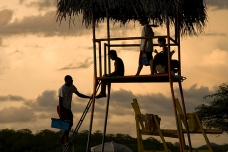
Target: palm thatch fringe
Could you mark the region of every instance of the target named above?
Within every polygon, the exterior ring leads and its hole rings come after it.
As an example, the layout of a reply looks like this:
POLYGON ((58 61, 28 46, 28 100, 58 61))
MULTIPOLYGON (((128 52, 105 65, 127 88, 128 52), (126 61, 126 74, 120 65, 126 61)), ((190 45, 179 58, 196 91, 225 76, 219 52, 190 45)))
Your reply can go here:
POLYGON ((143 16, 147 18, 155 24, 160 25, 165 24, 168 18, 171 25, 174 25, 178 17, 179 23, 179 27, 181 35, 197 35, 198 32, 202 32, 207 21, 206 6, 206 0, 59 0, 57 6, 57 21, 61 21, 69 16, 70 20, 74 20, 74 16, 81 14, 83 15, 83 22, 86 27, 90 26, 92 22, 92 12, 96 23, 97 24, 104 20, 108 15, 111 20, 118 22, 124 25, 130 21, 135 21, 143 16))

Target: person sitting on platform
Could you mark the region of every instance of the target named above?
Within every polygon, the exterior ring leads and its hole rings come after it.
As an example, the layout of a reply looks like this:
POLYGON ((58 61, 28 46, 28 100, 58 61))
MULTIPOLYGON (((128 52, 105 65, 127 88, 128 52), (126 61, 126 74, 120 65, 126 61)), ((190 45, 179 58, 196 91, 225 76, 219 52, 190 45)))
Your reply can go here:
MULTIPOLYGON (((114 64, 115 68, 114 72, 113 72, 109 74, 104 75, 104 77, 111 77, 124 76, 124 64, 121 58, 118 57, 116 51, 114 50, 110 50, 108 54, 109 58, 115 61, 114 64)), ((106 89, 107 81, 103 80, 102 79, 101 86, 101 92, 95 97, 98 98, 106 97, 106 89)))
MULTIPOLYGON (((142 58, 143 54, 145 54, 147 59, 148 64, 144 65, 146 66, 150 66, 151 74, 153 74, 153 58, 152 54, 153 50, 153 40, 151 39, 141 39, 140 49, 139 58, 138 68, 137 71, 136 76, 139 75, 143 67, 142 58)), ((149 26, 149 22, 147 18, 145 17, 143 17, 139 19, 140 24, 143 26, 142 32, 141 33, 141 37, 153 37, 154 35, 154 33, 150 25, 149 26)))
MULTIPOLYGON (((166 39, 164 37, 160 37, 159 39, 158 37, 158 44, 161 48, 162 46, 162 51, 158 53, 159 52, 155 49, 154 51, 156 54, 154 58, 154 62, 153 64, 155 72, 155 73, 159 72, 157 73, 167 73, 168 71, 168 51, 169 49, 166 44, 166 39)), ((171 56, 173 55, 175 51, 171 51, 171 56)))

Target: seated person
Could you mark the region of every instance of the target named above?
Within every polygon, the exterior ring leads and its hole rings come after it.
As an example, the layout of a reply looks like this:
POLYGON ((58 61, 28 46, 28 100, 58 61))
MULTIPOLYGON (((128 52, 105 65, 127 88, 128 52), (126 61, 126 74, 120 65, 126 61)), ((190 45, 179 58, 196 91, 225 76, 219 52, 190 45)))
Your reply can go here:
MULTIPOLYGON (((164 38, 158 38, 158 44, 161 48, 162 46, 162 51, 158 53, 158 52, 155 48, 154 52, 157 53, 154 58, 154 65, 155 73, 167 73, 168 71, 168 50, 169 50, 167 46, 166 45, 166 39, 164 38)), ((172 56, 174 53, 174 51, 172 51, 171 54, 172 56)))
MULTIPOLYGON (((109 74, 103 76, 105 77, 109 77, 124 76, 124 64, 121 58, 118 57, 116 51, 114 50, 110 50, 108 54, 108 55, 110 58, 111 59, 115 61, 114 64, 115 68, 114 72, 113 72, 109 74)), ((101 86, 101 92, 95 97, 98 98, 106 97, 106 89, 107 81, 103 80, 102 79, 101 86)))

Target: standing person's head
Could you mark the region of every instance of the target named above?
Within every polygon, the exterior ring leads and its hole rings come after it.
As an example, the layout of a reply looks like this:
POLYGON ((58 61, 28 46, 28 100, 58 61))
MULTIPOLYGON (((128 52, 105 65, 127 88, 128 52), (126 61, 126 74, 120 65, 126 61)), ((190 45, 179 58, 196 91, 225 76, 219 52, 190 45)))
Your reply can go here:
POLYGON ((158 38, 158 45, 161 47, 165 46, 166 42, 166 39, 162 37, 158 38))
POLYGON ((148 18, 144 17, 142 17, 139 19, 139 23, 143 26, 147 24, 149 24, 148 18))
POLYGON ((113 60, 115 60, 117 58, 117 54, 115 50, 110 50, 108 54, 109 57, 113 60))
POLYGON ((70 75, 66 75, 64 79, 65 81, 65 85, 68 86, 72 85, 73 84, 73 80, 71 76, 70 75))

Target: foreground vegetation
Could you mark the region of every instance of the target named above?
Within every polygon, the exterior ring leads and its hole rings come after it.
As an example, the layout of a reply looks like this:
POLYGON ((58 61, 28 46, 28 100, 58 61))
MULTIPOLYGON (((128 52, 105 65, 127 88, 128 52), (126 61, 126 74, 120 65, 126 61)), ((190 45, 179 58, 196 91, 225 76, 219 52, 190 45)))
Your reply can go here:
POLYGON ((197 113, 201 116, 203 124, 206 128, 212 128, 221 129, 227 133, 228 133, 228 83, 224 83, 222 84, 221 84, 216 92, 210 95, 208 95, 204 96, 204 99, 210 99, 207 103, 207 104, 198 105, 195 110, 196 110, 196 114, 197 113))
MULTIPOLYGON (((49 130, 43 130, 34 134, 28 129, 24 129, 16 131, 14 130, 4 129, 0 131, 0 152, 57 152, 62 152, 63 148, 56 143, 59 138, 61 134, 61 131, 56 132, 49 130)), ((130 136, 126 134, 108 134, 106 137, 106 141, 113 141, 117 143, 120 143, 128 147, 134 151, 132 152, 137 152, 137 139, 130 136)), ((75 152, 85 152, 86 150, 88 131, 80 131, 77 135, 73 142, 75 152)), ((143 141, 145 149, 150 149, 163 150, 163 144, 158 140, 151 137, 143 141)), ((99 131, 97 131, 92 134, 91 139, 91 147, 101 144, 102 138, 102 133, 99 131)), ((228 144, 222 145, 213 145, 214 152, 227 152, 228 148, 228 144)), ((167 143, 171 151, 175 152, 179 151, 179 147, 178 143, 167 143)), ((196 149, 206 149, 204 145, 196 149)), ((72 152, 71 148, 68 152, 72 152)))

